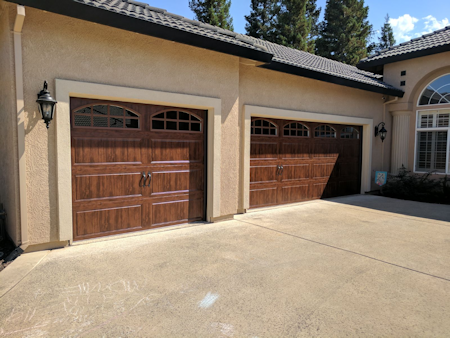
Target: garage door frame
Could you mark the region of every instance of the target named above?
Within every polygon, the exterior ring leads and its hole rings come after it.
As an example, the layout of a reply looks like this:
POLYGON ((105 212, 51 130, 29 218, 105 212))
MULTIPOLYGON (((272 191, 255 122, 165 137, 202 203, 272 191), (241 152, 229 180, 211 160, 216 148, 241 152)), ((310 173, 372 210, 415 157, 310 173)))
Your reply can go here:
POLYGON ((55 119, 56 139, 56 165, 57 195, 58 232, 60 241, 73 241, 73 223, 72 214, 71 147, 70 97, 74 97, 114 101, 160 105, 184 108, 202 109, 207 111, 207 160, 206 177, 207 183, 206 220, 211 222, 220 217, 221 155, 221 99, 190 95, 141 89, 59 79, 55 79, 56 98, 58 105, 55 119))
POLYGON ((363 130, 362 137, 361 193, 370 191, 371 183, 373 128, 374 124, 373 119, 339 115, 323 114, 299 111, 249 105, 244 105, 243 122, 242 124, 243 128, 242 132, 243 142, 242 171, 241 201, 239 212, 244 213, 250 208, 250 165, 251 117, 257 117, 292 120, 310 122, 330 123, 362 126, 363 130))

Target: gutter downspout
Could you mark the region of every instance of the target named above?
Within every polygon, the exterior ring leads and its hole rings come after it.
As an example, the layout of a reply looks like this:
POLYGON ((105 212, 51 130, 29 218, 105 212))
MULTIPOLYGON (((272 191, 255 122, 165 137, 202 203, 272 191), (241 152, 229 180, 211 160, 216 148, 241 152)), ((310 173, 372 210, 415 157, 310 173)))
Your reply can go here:
MULTIPOLYGON (((383 117, 383 122, 385 122, 386 114, 386 105, 395 102, 400 98, 396 97, 392 100, 384 102, 383 117)), ((384 170, 384 145, 383 143, 382 150, 382 170, 384 170)))
POLYGON ((28 231, 27 206, 26 168, 25 139, 25 129, 24 92, 23 71, 22 48, 22 30, 25 18, 25 7, 21 5, 17 5, 17 11, 13 30, 14 42, 14 54, 15 74, 16 96, 17 131, 18 143, 19 175, 19 199, 20 211, 21 247, 23 251, 29 244, 28 231))

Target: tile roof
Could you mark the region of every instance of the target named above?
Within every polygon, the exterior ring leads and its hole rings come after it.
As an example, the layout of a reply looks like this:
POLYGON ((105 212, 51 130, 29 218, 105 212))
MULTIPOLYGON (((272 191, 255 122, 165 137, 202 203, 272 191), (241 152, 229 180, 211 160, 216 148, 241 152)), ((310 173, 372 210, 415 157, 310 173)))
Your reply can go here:
POLYGON ((361 70, 355 67, 321 57, 305 52, 293 49, 195 21, 134 0, 6 0, 8 1, 94 22, 141 33, 234 55, 259 61, 263 63, 262 67, 306 77, 370 91, 399 96, 403 96, 403 91, 383 82, 380 75, 361 70), (94 11, 86 11, 86 5, 91 7, 94 11), (118 20, 117 15, 122 15, 123 20, 118 20), (102 10, 107 11, 102 15, 102 10))
POLYGON ((366 69, 367 66, 381 65, 388 63, 395 62, 446 51, 450 51, 450 25, 444 28, 400 44, 380 51, 373 55, 361 60, 357 67, 366 69))

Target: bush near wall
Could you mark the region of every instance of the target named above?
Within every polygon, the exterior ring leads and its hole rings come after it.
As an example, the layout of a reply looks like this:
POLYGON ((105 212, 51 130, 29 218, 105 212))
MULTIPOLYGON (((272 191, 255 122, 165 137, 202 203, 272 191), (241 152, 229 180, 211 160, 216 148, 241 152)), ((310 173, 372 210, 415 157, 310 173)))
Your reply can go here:
POLYGON ((432 203, 446 204, 450 204, 450 179, 446 176, 442 178, 438 179, 431 177, 436 172, 431 172, 424 174, 414 174, 402 167, 398 175, 389 175, 387 182, 382 188, 381 193, 383 196, 407 200, 432 203))

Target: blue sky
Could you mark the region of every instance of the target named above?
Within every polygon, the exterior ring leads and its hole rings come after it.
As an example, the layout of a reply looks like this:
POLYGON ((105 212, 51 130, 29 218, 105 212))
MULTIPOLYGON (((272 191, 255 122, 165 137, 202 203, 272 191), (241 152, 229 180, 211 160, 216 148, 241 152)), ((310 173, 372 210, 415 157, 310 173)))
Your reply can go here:
MULTIPOLYGON (((450 24, 450 0, 435 0, 431 1, 419 0, 366 0, 365 2, 369 7, 369 21, 373 25, 375 30, 379 31, 384 22, 384 17, 389 14, 394 31, 396 42, 400 43, 444 27, 450 24)), ((140 0, 153 6, 165 9, 170 12, 193 19, 194 17, 188 6, 189 0, 140 0)), ((245 33, 245 22, 244 16, 250 13, 250 0, 232 0, 231 13, 233 19, 235 32, 245 33)), ((322 7, 322 16, 324 11, 326 0, 317 0, 318 6, 322 7)))

